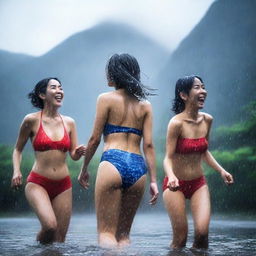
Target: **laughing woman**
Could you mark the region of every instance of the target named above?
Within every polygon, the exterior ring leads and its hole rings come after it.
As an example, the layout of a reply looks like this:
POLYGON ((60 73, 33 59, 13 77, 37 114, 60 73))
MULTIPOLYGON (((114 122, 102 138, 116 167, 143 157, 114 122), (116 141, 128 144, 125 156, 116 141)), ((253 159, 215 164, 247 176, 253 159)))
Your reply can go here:
POLYGON ((35 161, 28 177, 25 192, 26 197, 30 205, 34 210, 38 217, 41 224, 41 230, 37 236, 37 240, 42 243, 64 242, 68 228, 72 209, 72 186, 66 161, 67 151, 69 151, 70 155, 73 160, 78 160, 81 156, 85 154, 85 146, 77 146, 77 135, 74 120, 69 117, 60 115, 58 111, 62 104, 64 93, 61 83, 57 78, 47 78, 38 82, 33 90, 28 96, 31 100, 32 105, 42 110, 39 112, 31 113, 25 116, 20 128, 19 134, 13 154, 13 174, 11 186, 17 189, 22 185, 22 175, 20 167, 21 163, 23 149, 29 138, 31 140, 35 154, 35 161))
POLYGON ((195 235, 193 247, 198 248, 208 248, 208 233, 210 217, 210 200, 208 188, 201 165, 202 159, 212 168, 219 172, 225 183, 228 185, 233 183, 233 179, 232 175, 223 169, 217 162, 208 150, 209 134, 213 118, 208 114, 198 111, 203 108, 207 93, 202 79, 197 76, 189 76, 179 79, 176 84, 175 95, 173 106, 173 110, 176 114, 170 121, 168 126, 166 144, 166 153, 164 161, 164 168, 166 176, 163 186, 163 197, 165 205, 172 223, 173 235, 172 248, 180 248, 186 245, 188 226, 185 208, 185 200, 190 199, 191 210, 193 215, 195 235))
POLYGON ((130 243, 129 235, 133 220, 145 189, 147 171, 149 171, 150 183, 150 189, 152 196, 150 203, 153 204, 157 201, 158 191, 156 180, 155 153, 152 138, 152 112, 151 105, 146 99, 150 93, 146 87, 140 82, 140 69, 137 61, 134 57, 127 54, 114 54, 109 60, 106 67, 108 85, 115 88, 114 91, 102 94, 98 97, 95 122, 92 135, 88 143, 87 150, 83 166, 78 179, 80 183, 83 187, 88 187, 88 180, 89 176, 87 168, 90 160, 98 147, 102 133, 104 136, 104 150, 98 170, 95 188, 95 199, 98 229, 98 236, 99 244, 103 247, 112 247, 125 245, 130 243), (141 141, 143 141, 143 150, 145 157, 145 161, 142 155, 140 148, 141 141))

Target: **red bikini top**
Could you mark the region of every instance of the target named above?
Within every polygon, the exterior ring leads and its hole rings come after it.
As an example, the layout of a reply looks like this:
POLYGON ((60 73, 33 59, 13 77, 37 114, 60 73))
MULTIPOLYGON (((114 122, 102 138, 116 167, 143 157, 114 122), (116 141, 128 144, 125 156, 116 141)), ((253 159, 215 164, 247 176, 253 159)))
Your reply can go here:
POLYGON ((69 150, 70 148, 70 138, 65 128, 64 123, 62 117, 61 119, 63 124, 64 130, 64 135, 62 139, 58 141, 55 141, 51 140, 45 132, 43 128, 42 121, 42 113, 41 111, 40 125, 35 138, 32 144, 34 148, 35 151, 40 151, 55 150, 59 150, 65 152, 69 150))
POLYGON ((194 139, 186 138, 179 138, 177 141, 176 147, 176 151, 174 152, 181 154, 200 153, 204 153, 208 148, 208 143, 207 139, 203 137, 203 138, 194 139))

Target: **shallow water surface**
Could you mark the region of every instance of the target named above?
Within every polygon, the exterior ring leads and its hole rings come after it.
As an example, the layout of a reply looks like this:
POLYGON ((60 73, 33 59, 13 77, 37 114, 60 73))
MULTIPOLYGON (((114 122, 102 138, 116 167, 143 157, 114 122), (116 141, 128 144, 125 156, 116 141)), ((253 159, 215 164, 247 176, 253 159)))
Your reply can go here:
POLYGON ((36 256, 66 256, 73 255, 118 256, 161 255, 167 256, 216 255, 256 255, 256 221, 242 220, 231 220, 215 217, 212 218, 210 226, 209 243, 209 249, 205 251, 203 250, 190 250, 193 240, 193 224, 191 218, 189 218, 189 233, 187 247, 180 251, 174 251, 169 248, 171 237, 171 229, 169 220, 167 214, 163 213, 140 213, 136 215, 131 234, 132 245, 127 248, 120 250, 105 250, 97 247, 96 219, 94 215, 73 216, 67 236, 66 242, 62 244, 57 243, 49 246, 40 245, 35 240, 36 235, 40 227, 39 223, 36 217, 13 218, 0 218, 0 255, 27 256, 33 255, 36 256))

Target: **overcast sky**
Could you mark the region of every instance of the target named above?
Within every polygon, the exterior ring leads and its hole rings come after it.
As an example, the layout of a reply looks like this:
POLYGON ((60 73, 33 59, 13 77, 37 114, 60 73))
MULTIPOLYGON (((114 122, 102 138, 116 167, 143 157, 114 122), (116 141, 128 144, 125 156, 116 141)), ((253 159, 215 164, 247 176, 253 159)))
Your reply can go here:
POLYGON ((173 50, 179 43, 193 28, 205 14, 214 0, 0 0, 0 49, 34 55, 42 55, 74 33, 87 29, 97 24, 106 20, 111 20, 118 21, 129 24, 141 31, 158 42, 169 50, 173 50))

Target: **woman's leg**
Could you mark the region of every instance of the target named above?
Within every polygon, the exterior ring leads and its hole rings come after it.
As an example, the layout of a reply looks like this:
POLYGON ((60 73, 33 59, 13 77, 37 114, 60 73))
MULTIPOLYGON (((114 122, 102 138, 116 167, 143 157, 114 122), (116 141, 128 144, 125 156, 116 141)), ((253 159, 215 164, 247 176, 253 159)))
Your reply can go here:
POLYGON ((173 248, 180 248, 185 247, 187 239, 188 227, 186 212, 185 198, 182 192, 180 191, 173 192, 168 189, 166 189, 163 193, 163 199, 165 207, 166 208, 172 224, 173 236, 173 240, 171 244, 172 249, 173 248))
POLYGON ((46 191, 42 186, 32 183, 28 183, 25 188, 25 194, 28 201, 30 205, 34 210, 38 217, 41 224, 41 230, 38 234, 37 236, 37 240, 42 243, 50 243, 54 242, 56 230, 57 230, 57 223, 55 215, 53 210, 52 205, 47 192, 46 191))
POLYGON ((195 248, 208 248, 208 236, 210 217, 210 198, 209 194, 208 187, 207 185, 204 185, 196 191, 195 192, 191 198, 191 209, 194 221, 194 226, 195 234, 193 246, 195 248))
POLYGON ((57 229, 55 237, 55 241, 58 242, 64 242, 69 225, 72 211, 72 188, 70 188, 58 195, 52 200, 52 204, 54 212, 56 217, 57 223, 57 229))
POLYGON ((146 175, 143 175, 136 183, 127 189, 123 191, 121 201, 121 205, 119 218, 116 236, 119 245, 126 245, 130 243, 129 236, 133 220, 144 193, 146 180, 146 175))
POLYGON ((97 218, 98 239, 100 246, 105 247, 114 247, 118 245, 115 235, 116 233, 118 222, 120 209, 121 195, 121 186, 122 182, 121 177, 116 167, 109 162, 103 160, 99 166, 96 180, 95 191, 95 202, 97 218))

